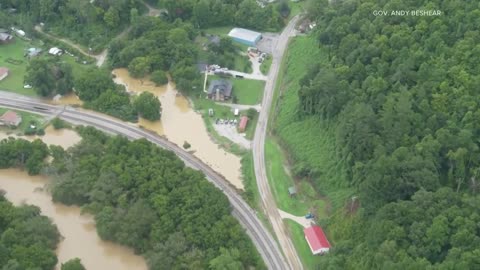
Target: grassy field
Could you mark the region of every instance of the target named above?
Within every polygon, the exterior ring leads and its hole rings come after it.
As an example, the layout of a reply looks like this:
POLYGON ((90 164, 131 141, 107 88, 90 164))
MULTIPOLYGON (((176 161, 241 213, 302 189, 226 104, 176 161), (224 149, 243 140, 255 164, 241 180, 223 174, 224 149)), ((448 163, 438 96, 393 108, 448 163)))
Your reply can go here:
MULTIPOLYGON (((270 114, 269 136, 267 139, 265 147, 269 178, 270 184, 279 207, 288 212, 298 215, 304 214, 312 206, 318 208, 314 213, 320 221, 344 206, 345 201, 353 194, 353 190, 349 188, 347 176, 343 161, 337 158, 335 146, 335 123, 330 123, 315 117, 307 117, 299 118, 297 112, 299 101, 297 94, 299 87, 298 83, 308 68, 308 63, 314 63, 310 60, 326 61, 326 56, 319 50, 314 36, 308 37, 298 37, 291 41, 286 57, 282 60, 282 69, 279 75, 274 96, 274 106, 270 114), (293 167, 299 164, 303 164, 317 171, 319 176, 312 179, 294 179, 286 170, 288 163, 293 167), (289 197, 287 188, 296 182, 298 197, 293 199, 289 197)), ((314 269, 320 258, 311 254, 305 241, 301 226, 289 221, 287 223, 295 245, 303 262, 307 269, 314 269)))
POLYGON ((270 67, 272 63, 273 58, 270 56, 268 56, 260 66, 260 72, 261 70, 262 74, 267 75, 270 69, 270 67))
POLYGON ((326 213, 326 206, 324 201, 319 198, 320 197, 309 183, 305 181, 299 182, 297 185, 290 174, 286 157, 279 146, 275 142, 272 138, 266 139, 265 148, 265 154, 267 162, 267 173, 270 185, 279 208, 285 211, 298 216, 303 216, 310 212, 311 212, 318 218, 324 218, 326 213), (297 186, 297 196, 291 197, 290 196, 287 189, 292 186, 297 186))
POLYGON ((235 55, 234 62, 234 70, 246 73, 252 73, 253 71, 252 67, 252 63, 250 62, 248 57, 244 55, 238 53, 235 55))
MULTIPOLYGON (((22 121, 18 127, 16 128, 4 127, 0 127, 1 129, 6 131, 7 133, 10 132, 16 134, 23 134, 24 130, 32 123, 34 123, 38 126, 45 127, 43 126, 46 122, 45 119, 38 115, 25 112, 21 111, 14 111, 21 115, 22 119, 22 121)), ((0 116, 4 113, 10 109, 2 108, 0 106, 0 116)))
MULTIPOLYGON (((27 42, 17 37, 11 44, 0 45, 0 66, 10 68, 10 75, 0 82, 0 90, 5 90, 28 96, 36 96, 34 89, 27 89, 23 88, 25 75, 29 60, 24 56, 25 50, 31 47, 40 47, 39 44, 32 44, 31 42, 27 42), (12 59, 19 62, 18 64, 12 63, 12 59)), ((68 63, 72 66, 74 77, 77 77, 84 72, 87 68, 93 65, 85 65, 75 62, 74 58, 66 54, 60 57, 60 61, 64 61, 68 63)), ((46 53, 46 48, 42 48, 44 57, 51 57, 46 53)))
MULTIPOLYGON (((264 81, 235 78, 226 78, 226 80, 231 81, 233 85, 233 93, 237 98, 237 103, 244 105, 253 105, 260 104, 262 100, 264 91, 265 83, 264 81)), ((213 80, 221 79, 221 77, 216 75, 211 75, 208 80, 210 82, 213 80)))
POLYGON ((322 258, 321 256, 314 256, 311 252, 307 242, 306 242, 303 231, 303 227, 297 223, 288 219, 284 220, 292 238, 295 248, 300 256, 305 267, 305 269, 316 269, 315 267, 322 258))
POLYGON ((28 61, 24 56, 25 50, 31 47, 29 43, 19 38, 15 38, 13 42, 8 44, 0 45, 0 66, 9 68, 10 74, 4 80, 0 81, 0 89, 4 90, 18 93, 23 95, 34 96, 35 92, 31 89, 23 89, 24 81, 24 77, 28 61), (18 64, 10 63, 11 60, 18 61, 18 64))

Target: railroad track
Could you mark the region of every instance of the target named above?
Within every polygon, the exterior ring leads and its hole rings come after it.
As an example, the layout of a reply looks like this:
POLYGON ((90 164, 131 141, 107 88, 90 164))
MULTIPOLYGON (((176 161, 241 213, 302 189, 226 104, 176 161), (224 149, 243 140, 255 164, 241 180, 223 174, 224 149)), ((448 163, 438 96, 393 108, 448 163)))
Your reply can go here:
POLYGON ((236 191, 234 187, 229 184, 224 177, 216 172, 196 157, 190 154, 175 144, 160 136, 111 118, 100 116, 93 113, 77 110, 73 108, 46 104, 39 101, 13 98, 9 97, 2 97, 0 91, 0 106, 44 115, 57 116, 69 122, 93 126, 108 133, 119 134, 131 139, 137 139, 144 138, 161 147, 167 150, 172 151, 184 161, 187 165, 203 172, 209 180, 227 196, 233 208, 232 215, 238 220, 252 240, 268 268, 278 270, 289 269, 288 265, 285 260, 273 237, 270 234, 257 217, 253 209, 249 207, 236 191))

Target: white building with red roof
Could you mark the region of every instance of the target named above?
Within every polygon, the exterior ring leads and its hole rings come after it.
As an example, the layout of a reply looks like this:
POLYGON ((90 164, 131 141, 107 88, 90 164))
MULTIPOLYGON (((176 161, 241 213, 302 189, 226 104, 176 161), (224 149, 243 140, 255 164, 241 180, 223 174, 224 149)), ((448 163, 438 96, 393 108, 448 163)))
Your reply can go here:
POLYGON ((331 246, 328 240, 321 227, 320 227, 316 225, 313 225, 309 227, 304 229, 305 238, 311 250, 314 255, 326 253, 328 252, 331 246))
POLYGON ((0 125, 13 126, 17 127, 21 122, 22 121, 22 117, 20 115, 13 111, 7 111, 1 116, 0 117, 0 125))

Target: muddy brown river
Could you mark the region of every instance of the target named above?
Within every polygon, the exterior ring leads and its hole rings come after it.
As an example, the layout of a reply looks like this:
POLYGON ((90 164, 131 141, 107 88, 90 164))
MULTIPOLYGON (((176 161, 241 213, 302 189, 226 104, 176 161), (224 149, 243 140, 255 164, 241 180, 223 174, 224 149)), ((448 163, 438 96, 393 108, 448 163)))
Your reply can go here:
POLYGON ((123 84, 128 90, 137 94, 145 91, 150 92, 159 97, 162 107, 162 113, 161 120, 153 122, 140 118, 139 125, 160 135, 164 135, 169 140, 175 143, 181 147, 186 140, 191 146, 190 150, 194 151, 194 155, 196 156, 226 178, 231 184, 240 189, 243 189, 243 184, 241 178, 241 165, 240 158, 220 148, 210 137, 204 123, 201 115, 193 110, 188 100, 183 96, 178 94, 172 83, 158 87, 148 79, 135 79, 129 76, 127 69, 116 69, 112 72, 117 76, 114 80, 117 84, 123 84))
MULTIPOLYGON (((49 181, 47 177, 41 176, 30 176, 25 172, 14 169, 9 169, 5 170, 0 170, 0 188, 6 192, 6 198, 16 205, 25 204, 37 205, 41 210, 42 214, 50 218, 57 227, 62 237, 62 239, 57 248, 56 253, 59 260, 56 270, 60 270, 60 265, 68 260, 76 257, 80 258, 87 270, 148 270, 145 260, 141 257, 134 254, 132 250, 122 246, 101 240, 97 235, 93 217, 87 214, 81 214, 80 207, 74 207, 53 203, 50 194, 44 189, 49 181)), ((48 144, 53 144, 65 147, 69 147, 80 141, 80 137, 73 131, 69 130, 54 130, 51 128, 46 128, 46 135, 40 138, 48 144)), ((0 131, 0 139, 9 136, 0 131)), ((36 136, 23 137, 21 137, 32 141, 36 136)))

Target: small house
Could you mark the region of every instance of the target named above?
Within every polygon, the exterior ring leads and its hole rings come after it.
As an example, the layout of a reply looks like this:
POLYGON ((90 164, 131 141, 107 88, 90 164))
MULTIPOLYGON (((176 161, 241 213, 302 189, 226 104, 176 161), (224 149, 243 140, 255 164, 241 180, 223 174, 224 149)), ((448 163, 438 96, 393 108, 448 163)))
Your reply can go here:
POLYGON ((310 248, 313 255, 322 254, 327 253, 329 250, 331 246, 323 231, 321 227, 316 225, 313 225, 309 227, 304 229, 304 232, 305 238, 310 248))
POLYGON ((220 101, 224 101, 230 99, 230 98, 232 94, 232 87, 233 87, 231 82, 226 80, 215 80, 210 83, 208 90, 208 98, 213 100, 220 101))
POLYGON ((6 78, 9 74, 9 69, 5 67, 0 67, 0 81, 1 81, 6 78))
POLYGON ((49 49, 48 53, 52 55, 58 56, 62 55, 63 51, 60 49, 56 47, 53 47, 49 49))
POLYGON ((238 131, 241 132, 245 132, 248 122, 248 120, 249 120, 247 116, 242 116, 240 120, 239 126, 238 127, 238 131))
POLYGON ((13 111, 7 111, 1 116, 0 117, 0 125, 2 125, 18 127, 22 120, 22 118, 20 115, 13 111))
POLYGON ((0 35, 0 42, 1 44, 5 44, 11 42, 13 40, 13 36, 7 33, 3 32, 1 32, 0 35))

